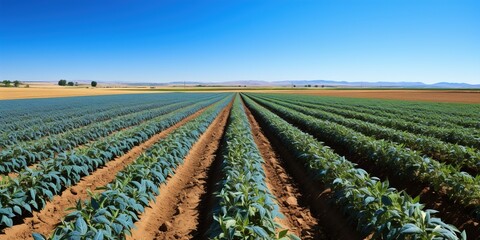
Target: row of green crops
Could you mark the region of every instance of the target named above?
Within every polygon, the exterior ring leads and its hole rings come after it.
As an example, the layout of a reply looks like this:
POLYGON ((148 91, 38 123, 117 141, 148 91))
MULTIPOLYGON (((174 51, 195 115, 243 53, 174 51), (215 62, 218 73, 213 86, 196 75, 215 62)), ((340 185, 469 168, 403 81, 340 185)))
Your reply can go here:
POLYGON ((223 145, 222 169, 223 177, 221 181, 221 188, 216 196, 218 201, 218 205, 214 211, 214 221, 208 234, 213 239, 288 239, 286 230, 279 231, 279 226, 273 219, 281 216, 275 203, 265 183, 265 174, 262 167, 263 160, 251 134, 250 126, 238 95, 237 94, 229 119, 228 126, 225 133, 223 145))
POLYGON ((101 121, 107 120, 113 117, 127 114, 142 110, 152 109, 163 105, 167 102, 178 101, 173 96, 167 95, 163 101, 159 101, 132 105, 120 106, 113 102, 103 103, 91 106, 90 109, 84 109, 88 106, 78 109, 74 106, 67 110, 59 110, 53 109, 38 116, 36 122, 14 120, 1 129, 8 129, 8 131, 3 131, 0 135, 0 147, 3 147, 21 142, 40 139, 45 136, 57 134, 69 131, 72 129, 77 128, 101 121), (62 118, 51 122, 45 123, 41 120, 44 118, 50 118, 51 115, 56 115, 62 118), (11 129, 12 125, 19 129, 15 130, 11 129))
MULTIPOLYGON (((19 171, 29 165, 49 158, 53 158, 57 153, 72 149, 80 145, 97 139, 101 137, 105 137, 116 131, 129 127, 137 125, 143 122, 192 104, 193 100, 189 100, 178 103, 171 101, 167 102, 161 107, 141 111, 114 118, 108 121, 92 124, 86 127, 76 129, 60 135, 50 136, 32 143, 27 143, 19 144, 13 147, 0 151, 0 175, 14 171, 19 171)), ((200 101, 200 98, 195 101, 200 101)))
POLYGON ((301 106, 323 110, 349 118, 353 118, 400 130, 407 131, 413 133, 434 137, 447 142, 459 144, 480 149, 480 137, 470 130, 463 128, 449 128, 432 126, 420 125, 419 124, 397 118, 390 118, 369 114, 363 113, 353 110, 347 110, 336 107, 325 106, 321 103, 303 103, 303 101, 293 100, 287 100, 289 97, 285 97, 284 101, 288 101, 301 106))
POLYGON ((0 101, 0 122, 3 126, 0 130, 0 135, 6 132, 23 131, 29 129, 33 131, 40 128, 45 128, 46 125, 50 125, 54 128, 56 123, 61 124, 66 120, 71 120, 88 117, 93 114, 110 112, 114 109, 119 110, 134 107, 144 108, 145 106, 159 104, 181 98, 182 95, 168 94, 144 96, 136 95, 133 99, 130 95, 118 96, 77 97, 69 98, 35 99, 10 100, 0 101), (3 105, 7 109, 2 109, 3 105), (19 116, 22 112, 24 114, 19 116))
POLYGON ((480 108, 470 104, 453 104, 443 103, 439 104, 423 102, 419 103, 407 101, 391 101, 368 99, 357 99, 333 97, 324 97, 300 95, 288 95, 269 94, 269 96, 280 97, 285 100, 294 100, 300 103, 312 103, 342 109, 351 110, 372 115, 395 119, 401 119, 421 125, 430 125, 444 127, 463 127, 472 130, 478 130, 480 123, 478 119, 480 115, 475 115, 475 109, 480 112, 480 108))
MULTIPOLYGON (((115 180, 103 188, 103 193, 93 195, 90 199, 83 202, 79 201, 74 211, 66 216, 64 220, 55 230, 52 236, 47 238, 52 239, 125 239, 125 235, 130 233, 138 217, 155 197, 160 194, 159 187, 166 182, 168 176, 174 174, 177 167, 182 164, 184 158, 194 144, 232 98, 228 97, 205 110, 201 115, 177 129, 160 141, 155 144, 122 171, 118 173, 115 180)), ((47 237, 34 233, 34 239, 46 239, 47 237)))
POLYGON ((386 100, 384 99, 348 98, 336 97, 322 97, 302 95, 298 95, 300 98, 312 100, 320 100, 318 102, 326 102, 330 103, 352 105, 357 107, 380 110, 391 113, 397 114, 405 112, 410 116, 415 115, 413 116, 425 117, 425 115, 435 115, 444 113, 448 113, 438 116, 443 120, 453 122, 463 122, 463 119, 471 120, 480 117, 480 106, 472 104, 450 103, 429 102, 421 101, 386 100))
MULTIPOLYGON (((367 105, 358 105, 358 103, 351 101, 350 103, 338 103, 328 105, 330 106, 365 113, 372 115, 395 119, 401 119, 418 124, 419 125, 434 126, 450 128, 459 128, 457 127, 465 128, 469 130, 478 131, 478 127, 480 127, 480 122, 475 121, 475 117, 462 117, 455 114, 446 114, 445 111, 431 112, 421 111, 423 112, 417 112, 413 110, 403 109, 392 109, 396 111, 390 111, 384 107, 380 108, 371 107, 367 105)), ((312 101, 315 102, 319 101, 312 101)))
POLYGON ((470 169, 477 174, 480 169, 480 152, 475 149, 444 142, 434 138, 397 130, 381 126, 376 124, 348 118, 322 110, 318 110, 311 107, 303 107, 302 103, 293 104, 274 98, 260 98, 277 104, 323 120, 334 122, 375 138, 388 140, 402 144, 410 149, 419 151, 435 159, 446 162, 459 168, 470 169))
POLYGON ((47 136, 55 135, 70 131, 70 130, 83 127, 93 123, 97 123, 103 121, 108 120, 114 117, 133 113, 144 110, 151 110, 162 106, 165 102, 158 102, 158 103, 122 108, 111 109, 110 111, 104 111, 95 113, 91 113, 80 117, 63 119, 64 120, 45 124, 36 124, 28 128, 21 129, 16 131, 11 131, 3 133, 0 137, 0 146, 4 147, 24 142, 29 143, 47 136))
POLYGON ((349 216, 352 222, 356 223, 357 229, 366 235, 373 233, 374 239, 466 239, 465 232, 461 233, 454 227, 444 223, 441 219, 433 217, 435 210, 423 210, 423 205, 403 192, 399 192, 389 186, 388 182, 383 182, 375 177, 371 177, 364 169, 355 168, 355 164, 336 154, 328 147, 324 146, 312 136, 301 131, 267 109, 259 105, 245 96, 245 102, 252 112, 269 131, 286 147, 295 155, 297 160, 302 162, 309 173, 309 177, 319 181, 332 189, 335 203, 349 216))
POLYGON ((12 219, 16 217, 23 217, 26 211, 41 210, 45 205, 45 203, 55 195, 60 193, 67 187, 71 186, 79 181, 84 176, 89 174, 116 157, 121 155, 158 133, 180 121, 186 117, 209 105, 220 100, 216 98, 191 105, 162 116, 154 118, 139 125, 126 130, 118 132, 105 138, 87 145, 77 151, 73 151, 61 153, 55 158, 40 162, 35 169, 26 169, 20 172, 18 177, 14 179, 5 178, 0 189, 0 229, 13 224, 12 219))
POLYGON ((74 117, 78 117, 84 114, 89 114, 102 111, 106 111, 119 105, 110 103, 109 104, 95 105, 89 107, 80 105, 69 105, 63 104, 57 105, 47 99, 47 102, 21 99, 23 100, 14 100, 8 101, 8 100, 0 102, 0 110, 4 115, 0 115, 0 123, 4 126, 0 131, 1 132, 13 131, 30 127, 36 124, 44 124, 56 121, 61 121, 66 118, 74 117), (44 114, 48 112, 50 114, 44 114))
POLYGON ((438 162, 427 157, 423 157, 416 152, 409 150, 400 145, 384 140, 377 140, 335 123, 318 119, 295 110, 291 108, 286 108, 274 103, 257 99, 255 100, 293 124, 297 125, 329 145, 340 146, 349 151, 351 155, 356 156, 375 165, 382 166, 395 172, 407 179, 412 179, 431 186, 437 191, 444 191, 446 195, 456 202, 467 208, 471 207, 475 208, 475 213, 480 219, 480 175, 474 177, 465 172, 461 172, 450 165, 438 162))

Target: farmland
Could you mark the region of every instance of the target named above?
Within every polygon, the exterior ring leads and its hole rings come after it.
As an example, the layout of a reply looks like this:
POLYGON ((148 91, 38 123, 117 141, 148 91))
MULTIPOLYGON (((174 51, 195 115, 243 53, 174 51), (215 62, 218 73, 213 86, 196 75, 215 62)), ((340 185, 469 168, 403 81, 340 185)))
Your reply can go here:
POLYGON ((0 186, 0 239, 320 239, 480 239, 480 105, 474 104, 427 102, 252 92, 218 92, 180 93, 127 94, 100 96, 7 100, 0 101, 0 186))

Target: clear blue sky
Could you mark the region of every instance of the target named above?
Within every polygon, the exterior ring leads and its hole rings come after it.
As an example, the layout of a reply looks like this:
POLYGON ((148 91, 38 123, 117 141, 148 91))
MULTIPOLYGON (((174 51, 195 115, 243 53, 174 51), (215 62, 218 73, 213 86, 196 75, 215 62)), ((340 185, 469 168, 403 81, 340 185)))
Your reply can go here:
POLYGON ((358 81, 422 81, 428 83, 444 81, 455 82, 480 83, 480 1, 448 0, 343 0, 317 1, 256 0, 189 1, 59 0, 0 0, 0 79, 39 80, 85 80, 147 82, 188 81, 269 80, 314 79, 358 81))

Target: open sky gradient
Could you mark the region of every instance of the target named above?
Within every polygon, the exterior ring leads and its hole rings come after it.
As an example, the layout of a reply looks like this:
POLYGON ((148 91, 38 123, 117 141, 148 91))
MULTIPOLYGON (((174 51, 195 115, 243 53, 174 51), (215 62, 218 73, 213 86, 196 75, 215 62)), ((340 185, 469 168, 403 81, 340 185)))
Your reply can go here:
POLYGON ((463 82, 480 84, 480 1, 454 0, 283 0, 257 0, 179 1, 71 0, 0 0, 0 79, 37 80, 55 81, 59 79, 140 82, 199 81, 322 79, 356 81, 382 81, 463 82))

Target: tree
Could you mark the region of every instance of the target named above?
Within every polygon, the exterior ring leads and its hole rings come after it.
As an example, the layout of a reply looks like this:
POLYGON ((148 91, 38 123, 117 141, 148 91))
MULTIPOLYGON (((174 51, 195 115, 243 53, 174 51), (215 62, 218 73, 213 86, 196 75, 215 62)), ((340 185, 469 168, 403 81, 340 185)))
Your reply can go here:
POLYGON ((75 82, 74 86, 78 86, 78 82, 75 82))
POLYGON ((62 86, 66 86, 67 84, 67 80, 61 79, 60 81, 59 79, 58 85, 62 86))
POLYGON ((11 81, 9 80, 3 80, 3 85, 4 83, 5 87, 9 87, 11 83, 11 81))
POLYGON ((74 86, 74 82, 71 81, 66 84, 69 86, 74 86))
POLYGON ((21 83, 19 80, 16 80, 13 82, 15 87, 19 87, 21 83))
POLYGON ((97 86, 97 82, 96 81, 92 81, 91 84, 92 87, 96 87, 97 86))

